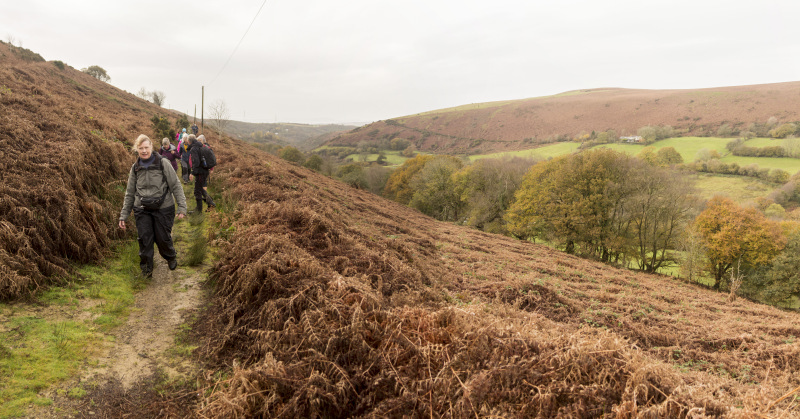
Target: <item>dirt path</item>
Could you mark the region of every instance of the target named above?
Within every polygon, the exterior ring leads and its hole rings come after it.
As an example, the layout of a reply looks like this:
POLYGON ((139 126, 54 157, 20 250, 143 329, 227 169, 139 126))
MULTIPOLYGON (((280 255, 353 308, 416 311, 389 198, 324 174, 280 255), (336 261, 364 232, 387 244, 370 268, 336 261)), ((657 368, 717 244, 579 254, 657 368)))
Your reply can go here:
MULTIPOLYGON (((177 382, 186 379, 192 380, 197 367, 191 363, 188 346, 176 344, 176 339, 191 321, 192 316, 202 303, 201 283, 206 277, 207 264, 193 267, 180 266, 174 271, 169 271, 166 262, 156 253, 153 277, 144 289, 138 292, 126 322, 107 335, 106 345, 98 351, 100 356, 94 356, 86 362, 86 367, 80 375, 59 385, 45 390, 39 395, 53 400, 52 405, 41 407, 30 406, 29 418, 90 418, 115 417, 118 409, 130 410, 130 404, 152 392, 153 384, 159 380, 177 382), (76 387, 86 388, 88 395, 77 399, 66 395, 76 387)), ((188 246, 185 239, 188 235, 189 222, 176 223, 174 234, 179 259, 188 246)), ((91 318, 88 305, 72 316, 91 318)))
POLYGON ((158 369, 162 369, 171 377, 186 373, 187 365, 176 365, 166 352, 172 346, 180 325, 186 321, 185 316, 198 307, 200 300, 200 286, 201 274, 196 271, 180 267, 174 271, 169 271, 166 262, 157 257, 153 278, 148 286, 136 296, 136 301, 126 324, 114 333, 115 342, 108 346, 99 360, 99 367, 91 369, 81 378, 85 381, 94 381, 100 383, 110 380, 119 380, 124 391, 128 390, 139 380, 152 376, 158 369))

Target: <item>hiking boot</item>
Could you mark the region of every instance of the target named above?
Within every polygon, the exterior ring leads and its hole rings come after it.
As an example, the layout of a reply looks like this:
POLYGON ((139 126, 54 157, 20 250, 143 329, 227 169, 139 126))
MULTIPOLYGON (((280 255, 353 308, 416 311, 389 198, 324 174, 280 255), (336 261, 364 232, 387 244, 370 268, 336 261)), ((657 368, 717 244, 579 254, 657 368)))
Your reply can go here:
POLYGON ((143 270, 142 273, 143 278, 147 279, 151 279, 152 277, 152 270, 143 270))
POLYGON ((175 270, 177 266, 177 259, 173 258, 168 261, 168 264, 169 270, 175 270))
POLYGON ((215 206, 213 205, 211 206, 209 206, 206 210, 206 212, 210 212, 215 209, 215 206))

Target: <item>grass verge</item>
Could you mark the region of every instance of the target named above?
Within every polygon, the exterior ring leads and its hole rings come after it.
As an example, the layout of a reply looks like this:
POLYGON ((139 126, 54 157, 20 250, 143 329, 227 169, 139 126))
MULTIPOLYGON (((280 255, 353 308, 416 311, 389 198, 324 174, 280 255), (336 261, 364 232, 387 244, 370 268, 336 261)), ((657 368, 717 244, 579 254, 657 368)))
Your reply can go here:
POLYGON ((4 324, 0 329, 0 419, 24 416, 29 405, 47 406, 53 401, 39 395, 42 390, 69 378, 80 370, 102 346, 105 339, 104 333, 123 323, 127 317, 129 308, 134 301, 134 292, 147 283, 138 272, 138 246, 135 241, 120 246, 104 266, 86 266, 78 268, 78 273, 65 287, 55 287, 42 293, 34 304, 0 304, 0 318, 4 324), (71 316, 63 313, 78 313, 71 316))

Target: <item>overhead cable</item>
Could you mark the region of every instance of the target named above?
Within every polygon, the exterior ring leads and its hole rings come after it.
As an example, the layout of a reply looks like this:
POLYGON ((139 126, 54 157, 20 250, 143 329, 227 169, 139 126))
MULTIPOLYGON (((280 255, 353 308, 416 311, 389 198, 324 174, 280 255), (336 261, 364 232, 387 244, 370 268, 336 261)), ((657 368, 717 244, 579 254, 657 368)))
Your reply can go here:
POLYGON ((261 6, 250 23, 250 24, 237 44, 233 51, 214 78, 213 78, 211 82, 206 85, 210 85, 214 83, 216 80, 224 70, 233 57, 237 51, 242 42, 253 25, 256 19, 265 5, 268 0, 264 0, 261 6))

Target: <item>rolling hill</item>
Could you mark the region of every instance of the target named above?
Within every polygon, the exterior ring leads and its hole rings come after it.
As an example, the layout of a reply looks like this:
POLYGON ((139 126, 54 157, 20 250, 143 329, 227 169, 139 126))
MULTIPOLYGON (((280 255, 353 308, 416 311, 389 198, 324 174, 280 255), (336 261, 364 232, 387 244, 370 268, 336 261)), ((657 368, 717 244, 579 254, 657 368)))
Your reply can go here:
MULTIPOLYGON (((221 162, 213 174, 221 183, 222 201, 233 203, 231 210, 210 215, 217 227, 208 236, 220 249, 208 280, 209 299, 193 328, 198 340, 197 358, 205 367, 187 394, 159 388, 159 395, 141 406, 118 405, 110 411, 94 410, 99 418, 138 413, 145 404, 155 415, 179 404, 190 417, 796 417, 800 410, 795 397, 800 375, 799 315, 711 291, 667 277, 637 273, 574 257, 547 247, 434 220, 408 208, 279 159, 238 140, 208 133, 221 162)), ((127 148, 140 132, 149 133, 148 117, 163 110, 67 67, 62 70, 51 62, 24 59, 5 44, 0 44, 0 174, 1 287, 4 300, 30 295, 36 288, 59 280, 72 263, 99 261, 106 246, 123 237, 113 228, 127 171, 134 158, 127 148)), ((103 388, 85 398, 95 406, 102 406, 103 388)))
POLYGON ((288 123, 253 123, 231 120, 226 125, 225 132, 241 140, 253 142, 267 142, 284 146, 290 145, 303 150, 311 150, 326 142, 338 134, 355 128, 354 126, 330 124, 320 125, 288 123))
POLYGON ((800 82, 783 83, 688 90, 654 90, 603 88, 566 92, 558 95, 526 99, 474 104, 404 116, 377 122, 353 130, 329 141, 327 145, 356 145, 360 142, 399 137, 411 140, 418 150, 455 154, 477 154, 528 149, 543 143, 572 138, 584 133, 615 130, 618 135, 635 135, 638 129, 644 126, 668 125, 685 135, 707 136, 714 135, 722 124, 743 129, 750 123, 765 124, 772 116, 780 122, 794 122, 800 119, 800 114, 797 105, 800 98, 800 82))

